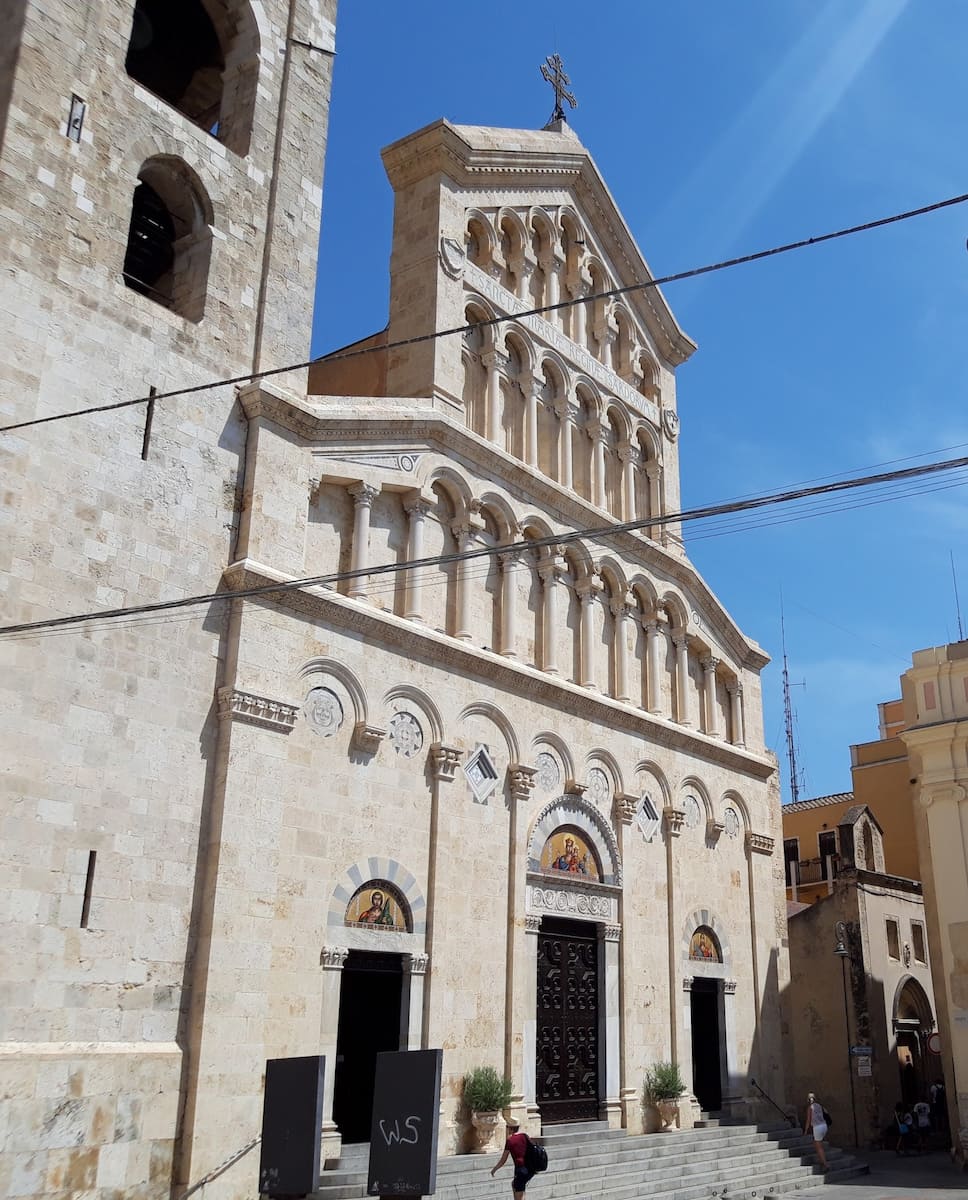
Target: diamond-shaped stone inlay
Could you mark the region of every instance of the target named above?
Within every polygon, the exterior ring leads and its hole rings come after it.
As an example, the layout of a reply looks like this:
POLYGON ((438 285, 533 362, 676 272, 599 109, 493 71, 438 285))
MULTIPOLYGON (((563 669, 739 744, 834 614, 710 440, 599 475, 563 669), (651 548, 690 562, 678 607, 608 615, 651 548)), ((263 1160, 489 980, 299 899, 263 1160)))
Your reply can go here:
POLYGON ((648 794, 643 794, 636 811, 635 822, 643 835, 646 842, 651 842, 660 828, 660 817, 651 799, 648 794))
POLYGON ((497 770, 485 746, 480 746, 463 766, 464 772, 476 801, 484 804, 496 787, 498 775, 497 770))

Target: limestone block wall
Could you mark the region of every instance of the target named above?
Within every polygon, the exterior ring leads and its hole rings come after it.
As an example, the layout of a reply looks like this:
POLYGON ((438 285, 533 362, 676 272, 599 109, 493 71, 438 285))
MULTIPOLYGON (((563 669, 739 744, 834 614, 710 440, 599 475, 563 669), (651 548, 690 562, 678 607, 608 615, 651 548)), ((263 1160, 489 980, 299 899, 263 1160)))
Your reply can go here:
MULTIPOLYGON (((135 4, 116 0, 101 4, 21 5, 22 37, 3 118, 0 195, 8 236, 0 301, 6 348, 1 423, 9 424, 243 374, 263 353, 279 363, 303 357, 308 341, 331 59, 326 54, 289 61, 286 120, 278 121, 290 32, 323 47, 332 45, 334 5, 307 0, 226 4, 226 46, 256 72, 248 146, 235 151, 131 78, 124 69, 135 4), (149 159, 191 190, 208 255, 202 310, 188 317, 125 285, 122 275, 135 189, 149 159), (87 105, 79 129, 67 126, 73 95, 87 105), (281 252, 272 212, 291 212, 281 252)), ((4 1120, 35 1135, 31 1152, 22 1136, 3 1156, 26 1194, 168 1194, 181 1068, 180 1034, 186 1008, 185 961, 192 941, 199 836, 205 821, 217 722, 213 702, 222 652, 223 612, 217 608, 182 619, 81 628, 49 638, 7 637, 0 648, 0 692, 5 706, 3 859, 10 900, 5 909, 2 975, 12 985, 3 1005, 0 1053, 38 1083, 6 1098, 4 1120), (41 1131, 64 1101, 79 1113, 69 1143, 85 1161, 75 1179, 41 1131), (69 1063, 70 1088, 58 1097, 45 1083, 53 1060, 69 1063), (131 1098, 124 1121, 96 1116, 111 1091, 131 1098)), ((2 434, 4 624, 211 592, 236 540, 245 427, 231 388, 157 403, 147 439, 145 405, 2 434)))

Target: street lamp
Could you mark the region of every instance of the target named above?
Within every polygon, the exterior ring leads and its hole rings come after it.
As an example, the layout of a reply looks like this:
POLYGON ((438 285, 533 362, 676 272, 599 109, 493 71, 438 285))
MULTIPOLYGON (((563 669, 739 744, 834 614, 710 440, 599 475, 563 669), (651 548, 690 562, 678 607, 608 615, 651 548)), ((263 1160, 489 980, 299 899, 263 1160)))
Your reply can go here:
POLYGON ((841 921, 836 924, 835 933, 837 939, 834 954, 841 959, 845 1022, 845 1037, 847 1045, 847 1060, 855 1147, 859 1147, 855 1098, 853 1078, 853 1068, 850 1043, 849 1012, 847 984, 847 962, 850 956, 847 944, 848 938, 848 928, 846 922, 841 921))

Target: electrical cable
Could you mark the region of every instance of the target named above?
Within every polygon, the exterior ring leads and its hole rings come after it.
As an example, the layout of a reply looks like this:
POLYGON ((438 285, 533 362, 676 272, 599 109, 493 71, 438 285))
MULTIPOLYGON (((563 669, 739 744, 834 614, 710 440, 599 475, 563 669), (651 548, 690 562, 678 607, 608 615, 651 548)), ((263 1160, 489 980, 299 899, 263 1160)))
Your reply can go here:
POLYGON ((568 309, 577 305, 626 295, 693 278, 827 242, 932 213, 968 201, 967 193, 864 223, 646 281, 512 314, 508 314, 375 346, 369 346, 322 355, 301 362, 157 393, 154 397, 147 396, 69 411, 0 426, 0 434, 82 416, 114 411, 146 403, 152 398, 157 402, 191 395, 221 387, 236 386, 308 368, 318 364, 343 361, 378 352, 385 353, 508 321, 519 322, 525 318, 568 309))
POLYGON ((699 520, 729 514, 756 510, 780 504, 932 475, 968 467, 968 455, 958 458, 751 498, 746 500, 702 507, 681 512, 551 534, 544 537, 426 557, 409 561, 388 563, 267 584, 169 600, 3 626, 0 635, 12 635, 150 613, 163 612, 217 602, 283 593, 313 587, 330 587, 339 582, 468 561, 494 555, 510 555, 547 546, 559 546, 582 540, 595 540, 670 524, 699 520))

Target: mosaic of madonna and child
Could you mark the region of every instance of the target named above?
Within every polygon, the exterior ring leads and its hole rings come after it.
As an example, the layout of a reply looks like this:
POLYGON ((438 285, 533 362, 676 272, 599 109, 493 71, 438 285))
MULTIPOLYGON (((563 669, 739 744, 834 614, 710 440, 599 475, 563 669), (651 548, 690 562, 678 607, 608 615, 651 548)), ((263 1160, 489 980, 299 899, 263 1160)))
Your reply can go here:
POLYGON ((558 830, 547 839, 541 854, 540 864, 543 871, 566 873, 579 876, 592 881, 600 881, 600 870, 593 850, 577 830, 565 828, 558 830))

